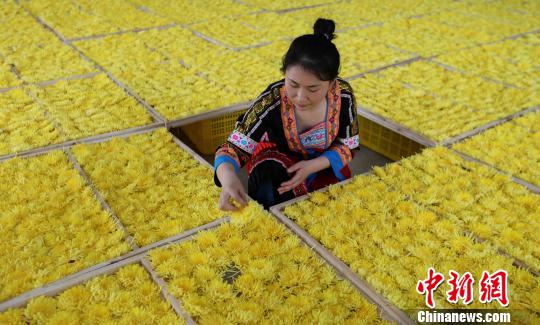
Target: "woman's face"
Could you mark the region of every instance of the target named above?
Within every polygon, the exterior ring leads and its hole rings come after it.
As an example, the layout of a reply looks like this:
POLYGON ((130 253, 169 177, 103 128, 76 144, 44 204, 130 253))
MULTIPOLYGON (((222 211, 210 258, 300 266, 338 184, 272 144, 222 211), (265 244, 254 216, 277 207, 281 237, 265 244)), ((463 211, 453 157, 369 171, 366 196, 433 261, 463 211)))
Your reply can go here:
POLYGON ((287 68, 285 72, 285 87, 288 96, 298 111, 307 111, 316 109, 320 107, 321 103, 325 98, 332 81, 322 81, 312 73, 303 69, 300 65, 294 65, 287 68))

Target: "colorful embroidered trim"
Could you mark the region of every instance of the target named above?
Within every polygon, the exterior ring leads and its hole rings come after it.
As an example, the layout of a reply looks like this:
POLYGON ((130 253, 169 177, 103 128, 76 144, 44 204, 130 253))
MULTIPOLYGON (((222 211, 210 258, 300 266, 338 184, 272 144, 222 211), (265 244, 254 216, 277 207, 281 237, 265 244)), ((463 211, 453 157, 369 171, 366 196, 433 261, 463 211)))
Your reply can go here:
POLYGON ((338 142, 339 141, 345 145, 350 149, 354 149, 359 146, 359 137, 360 136, 356 135, 355 136, 343 139, 344 138, 338 138, 338 142))
POLYGON ((309 149, 325 149, 326 141, 326 122, 321 122, 310 129, 301 134, 300 135, 300 140, 304 148, 309 149))
POLYGON ((236 130, 234 130, 230 136, 229 135, 228 141, 232 143, 241 149, 250 154, 252 154, 256 147, 257 143, 253 140, 245 135, 241 133, 236 130))

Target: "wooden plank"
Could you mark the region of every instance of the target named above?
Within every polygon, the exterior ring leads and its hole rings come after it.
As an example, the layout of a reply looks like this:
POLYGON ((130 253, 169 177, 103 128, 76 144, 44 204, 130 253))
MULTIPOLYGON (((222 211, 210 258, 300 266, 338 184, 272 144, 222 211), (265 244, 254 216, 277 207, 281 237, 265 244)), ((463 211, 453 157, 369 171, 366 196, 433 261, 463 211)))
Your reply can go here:
MULTIPOLYGON (((55 84, 61 81, 66 81, 82 79, 91 78, 98 75, 102 73, 103 72, 93 72, 91 73, 83 74, 70 76, 68 77, 61 78, 33 83, 29 83, 27 84, 43 87, 55 84)), ((7 92, 14 89, 21 88, 20 84, 19 86, 14 86, 0 89, 0 93, 7 92)))
POLYGON ((82 79, 87 79, 92 78, 102 73, 103 72, 96 72, 98 71, 84 74, 75 75, 67 77, 50 80, 45 81, 36 83, 32 84, 40 87, 44 87, 52 85, 62 81, 68 81, 82 79))
POLYGON ((268 42, 257 43, 257 44, 240 47, 236 47, 232 49, 235 51, 239 51, 252 49, 261 47, 272 44, 274 42, 270 41, 266 41, 268 42))
MULTIPOLYGON (((319 7, 326 6, 338 3, 343 1, 334 1, 332 2, 326 2, 318 4, 308 5, 284 9, 272 10, 267 9, 267 10, 272 11, 279 14, 293 12, 298 11, 315 8, 319 7)), ((292 5, 295 2, 291 2, 292 5)))
POLYGON ((116 131, 106 133, 85 138, 78 140, 77 139, 75 144, 81 144, 79 143, 89 144, 103 142, 112 140, 114 138, 125 138, 130 137, 135 135, 147 133, 155 131, 160 128, 165 127, 165 122, 157 122, 143 126, 135 127, 127 129, 116 131))
POLYGON ((377 114, 362 106, 358 106, 358 114, 399 134, 414 141, 423 145, 427 147, 432 147, 437 145, 436 142, 401 125, 391 120, 381 116, 377 114))
POLYGON ((500 169, 484 161, 470 156, 464 153, 453 148, 449 147, 450 150, 461 156, 464 160, 475 162, 486 166, 498 172, 499 173, 510 177, 514 182, 526 187, 531 191, 537 194, 540 194, 540 188, 533 184, 512 175, 508 172, 500 169))
POLYGON ((141 262, 143 266, 151 276, 152 280, 160 287, 162 296, 172 307, 176 314, 181 317, 185 320, 187 324, 192 325, 196 324, 195 322, 189 314, 181 305, 175 297, 171 294, 170 294, 168 289, 167 284, 154 270, 151 264, 146 257, 142 257, 141 262))
POLYGON ((345 33, 348 31, 355 30, 359 30, 370 27, 375 26, 383 26, 383 23, 381 22, 372 22, 364 24, 355 26, 339 29, 335 31, 336 34, 345 33))
POLYGON ((367 74, 371 74, 376 73, 389 68, 399 66, 407 65, 414 62, 418 61, 422 59, 423 58, 419 56, 415 56, 415 57, 402 61, 377 68, 373 69, 345 78, 345 80, 349 81, 357 79, 362 77, 366 75, 367 74))
POLYGON ((8 92, 15 89, 21 88, 21 86, 11 86, 13 87, 9 87, 0 89, 0 93, 3 93, 8 92))
POLYGON ((408 54, 416 57, 417 56, 424 58, 423 55, 417 53, 409 50, 405 50, 394 45, 386 43, 381 43, 388 47, 396 51, 404 54, 408 54))
POLYGON ((252 101, 247 101, 223 107, 194 115, 166 122, 166 126, 169 128, 173 128, 201 121, 218 117, 228 113, 236 112, 247 109, 252 103, 252 101))
POLYGON ((402 311, 393 305, 382 296, 375 291, 373 287, 356 275, 346 264, 341 261, 298 225, 289 219, 278 209, 273 206, 270 210, 274 216, 294 233, 298 236, 311 248, 337 271, 337 273, 347 280, 369 301, 377 306, 383 317, 388 320, 397 322, 399 324, 414 324, 414 322, 402 311))
POLYGON ((179 25, 176 23, 172 23, 164 25, 142 28, 136 28, 128 30, 123 30, 115 32, 99 34, 80 37, 71 38, 66 40, 69 42, 75 42, 80 41, 93 40, 115 35, 120 35, 128 33, 137 33, 145 31, 156 30, 166 30, 179 25))
POLYGON ((27 150, 16 153, 8 154, 0 156, 0 162, 17 157, 29 157, 43 154, 48 152, 54 150, 70 147, 77 144, 84 143, 88 144, 102 142, 110 140, 115 137, 120 137, 125 138, 133 135, 151 132, 157 129, 165 126, 165 122, 159 122, 157 123, 150 124, 143 126, 135 127, 118 131, 114 131, 98 135, 86 137, 81 139, 71 140, 60 143, 27 150))
POLYGON ((525 32, 510 36, 503 38, 503 40, 510 39, 512 39, 513 40, 529 34, 533 34, 540 33, 540 28, 536 29, 531 31, 525 32))
POLYGON ((194 35, 205 40, 206 41, 212 44, 222 47, 232 50, 234 50, 234 47, 232 47, 226 44, 214 39, 199 32, 191 29, 190 30, 192 33, 194 35))
POLYGON ((225 216, 211 222, 191 229, 170 237, 161 240, 134 250, 126 256, 137 255, 142 254, 154 249, 166 246, 170 244, 177 244, 190 239, 201 231, 205 231, 213 229, 218 227, 222 224, 230 222, 230 216, 225 216))
POLYGON ((445 140, 441 142, 441 145, 448 146, 478 134, 484 131, 499 125, 524 115, 528 113, 537 111, 540 109, 540 105, 537 105, 512 114, 474 129, 451 138, 445 140))

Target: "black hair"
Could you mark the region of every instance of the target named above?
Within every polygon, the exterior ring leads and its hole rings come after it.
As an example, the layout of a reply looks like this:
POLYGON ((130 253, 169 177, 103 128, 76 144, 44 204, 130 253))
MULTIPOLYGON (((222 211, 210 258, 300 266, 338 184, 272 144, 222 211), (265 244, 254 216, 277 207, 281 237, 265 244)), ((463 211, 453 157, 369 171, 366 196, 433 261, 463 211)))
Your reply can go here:
POLYGON ((288 67, 295 65, 299 65, 304 69, 316 75, 320 80, 327 81, 335 79, 339 73, 340 61, 340 56, 336 46, 331 42, 335 37, 334 33, 335 29, 335 24, 333 20, 318 18, 314 25, 314 33, 303 35, 294 39, 289 48, 282 61, 281 73, 284 73, 288 67))

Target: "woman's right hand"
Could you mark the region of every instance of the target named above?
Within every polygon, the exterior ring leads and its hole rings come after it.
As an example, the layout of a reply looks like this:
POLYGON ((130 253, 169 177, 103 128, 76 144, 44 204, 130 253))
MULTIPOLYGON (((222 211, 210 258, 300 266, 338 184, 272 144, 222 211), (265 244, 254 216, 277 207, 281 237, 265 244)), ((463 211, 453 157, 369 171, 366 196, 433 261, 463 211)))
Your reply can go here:
POLYGON ((234 167, 228 163, 222 163, 218 168, 216 172, 222 186, 219 202, 219 209, 225 211, 234 211, 238 208, 231 204, 230 199, 234 199, 236 201, 242 206, 246 206, 249 199, 246 193, 243 185, 238 177, 234 171, 234 167))

